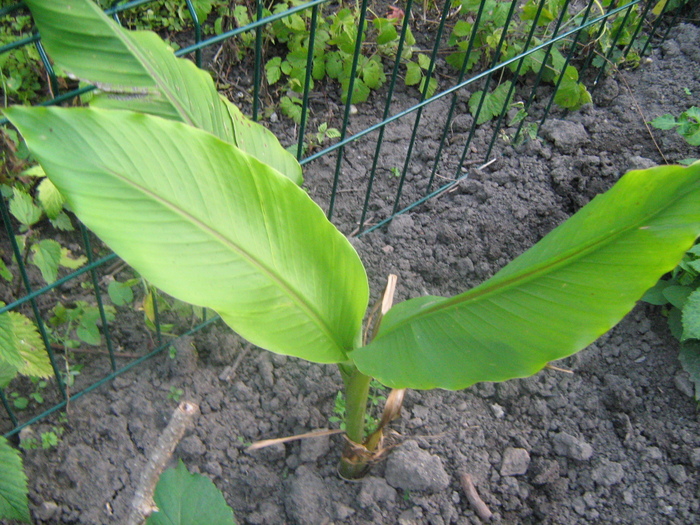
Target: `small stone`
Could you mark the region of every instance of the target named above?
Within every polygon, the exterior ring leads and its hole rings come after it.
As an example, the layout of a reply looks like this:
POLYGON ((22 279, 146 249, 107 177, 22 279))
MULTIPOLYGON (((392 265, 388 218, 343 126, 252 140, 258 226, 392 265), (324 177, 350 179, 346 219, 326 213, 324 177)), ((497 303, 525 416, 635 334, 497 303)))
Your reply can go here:
POLYGON ((34 512, 35 517, 39 520, 49 522, 49 521, 53 522, 58 516, 60 512, 60 508, 55 502, 51 501, 43 501, 39 506, 34 512))
POLYGON ((381 248, 384 253, 389 254, 393 253, 394 251, 394 247, 390 245, 386 245, 381 248))
POLYGON ((589 460, 593 453, 591 445, 569 434, 562 432, 554 436, 554 450, 559 455, 568 457, 575 460, 584 461, 589 460))
POLYGON ((631 490, 627 490, 623 492, 623 500, 625 504, 630 506, 634 506, 634 497, 631 490))
POLYGON ((505 415, 505 411, 501 405, 497 404, 491 404, 490 407, 494 416, 497 419, 503 419, 505 415))
POLYGON ((341 503, 334 503, 335 516, 337 520, 343 521, 355 514, 355 510, 341 503))
POLYGON ((620 483, 624 477, 624 470, 621 464, 614 462, 605 461, 602 464, 595 468, 591 474, 591 478, 597 483, 604 486, 611 486, 620 483))
POLYGON ((653 460, 660 460, 663 458, 663 454, 661 450, 657 447, 646 447, 643 452, 642 455, 644 459, 653 460))
POLYGON ((700 448, 694 448, 691 453, 690 455, 691 465, 695 468, 696 468, 700 467, 700 448))
POLYGON ((362 508, 366 508, 379 503, 385 502, 391 504, 396 501, 397 491, 387 483, 385 479, 374 477, 367 477, 362 482, 362 486, 358 498, 359 503, 362 508))
POLYGON ((674 384, 679 391, 688 397, 695 398, 694 386, 687 373, 685 372, 680 372, 674 376, 674 384))
POLYGON ((511 476, 522 475, 526 473, 530 464, 530 456, 526 449, 509 447, 504 451, 500 472, 501 476, 511 476))
POLYGON ((386 480, 391 486, 408 491, 415 491, 438 492, 446 489, 449 485, 449 477, 444 469, 440 458, 420 448, 416 441, 408 441, 392 453, 387 461, 385 476, 386 480))
POLYGON ((678 484, 684 484, 688 479, 686 471, 683 465, 678 464, 674 465, 668 467, 668 473, 671 479, 678 484))

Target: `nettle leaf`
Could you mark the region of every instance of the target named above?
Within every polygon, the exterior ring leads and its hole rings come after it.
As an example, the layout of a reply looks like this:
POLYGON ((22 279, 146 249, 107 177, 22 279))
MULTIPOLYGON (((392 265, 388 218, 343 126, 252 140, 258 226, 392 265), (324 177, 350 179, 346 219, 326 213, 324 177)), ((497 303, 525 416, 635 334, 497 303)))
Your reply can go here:
POLYGON ((700 339, 700 290, 695 290, 687 296, 687 298, 682 308, 682 320, 683 330, 682 341, 690 339, 700 339))
POLYGON ((477 124, 482 124, 499 115, 503 111, 505 107, 509 105, 512 99, 512 92, 509 99, 508 95, 511 85, 511 81, 506 81, 497 86, 492 92, 485 95, 483 91, 478 91, 472 94, 469 100, 469 107, 473 117, 477 117, 478 112, 477 124), (479 110, 479 104, 481 104, 481 108, 479 110), (481 101, 483 96, 483 104, 481 101))
POLYGON ((117 306, 120 306, 131 303, 134 299, 133 289, 127 284, 114 280, 109 283, 108 288, 108 294, 113 304, 117 306))
POLYGON ((568 65, 563 74, 563 78, 555 95, 554 102, 561 107, 575 110, 592 101, 591 96, 584 84, 578 82, 579 75, 575 67, 568 65))
POLYGON ((208 133, 177 122, 131 112, 81 108, 32 108, 17 106, 6 110, 6 115, 21 132, 34 155, 67 200, 75 215, 149 282, 175 298, 217 311, 226 323, 257 346, 281 353, 327 363, 346 361, 348 351, 356 345, 368 299, 368 284, 363 266, 349 241, 326 219, 325 214, 301 188, 254 157, 208 133))
POLYGON ((430 388, 461 389, 480 381, 499 381, 532 375, 551 361, 571 355, 591 343, 622 319, 649 288, 676 266, 700 234, 700 164, 691 167, 665 166, 626 173, 608 193, 597 196, 577 213, 480 286, 451 298, 421 297, 398 304, 387 313, 373 342, 351 353, 350 357, 362 372, 393 388, 430 388))
POLYGON ((23 375, 36 378, 47 378, 53 374, 53 370, 47 353, 44 346, 43 341, 34 322, 27 317, 17 312, 7 312, 2 315, 9 315, 12 322, 12 327, 13 333, 16 339, 16 343, 22 357, 23 361, 22 365, 18 368, 18 372, 23 375))
POLYGON ((227 504, 222 494, 210 479, 200 474, 190 474, 183 462, 179 459, 177 467, 165 471, 161 476, 155 490, 154 499, 158 511, 151 514, 145 524, 150 525, 199 525, 205 523, 209 525, 235 525, 233 511, 227 504))
POLYGON ((31 518, 28 507, 28 496, 27 479, 23 469, 22 462, 19 452, 10 445, 6 438, 0 436, 0 471, 0 518, 4 519, 17 520, 27 523, 31 523, 31 518))
POLYGON ((31 262, 39 268, 45 281, 50 284, 56 281, 61 258, 61 245, 56 241, 50 239, 46 239, 35 243, 31 246, 32 257, 31 255, 31 262))
POLYGON ((44 347, 42 339, 34 323, 27 317, 17 312, 6 312, 0 315, 0 360, 4 365, 5 376, 9 375, 11 379, 17 372, 30 377, 44 378, 50 376, 53 371, 44 347))
POLYGON ((38 186, 38 198, 48 218, 54 221, 62 211, 65 200, 63 197, 53 184, 48 178, 44 178, 38 186))
POLYGON ((14 186, 13 189, 13 197, 10 203, 10 212, 20 223, 27 227, 30 227, 37 223, 42 217, 42 212, 41 208, 35 205, 33 199, 30 195, 14 186))
POLYGON ((408 86, 417 85, 421 80, 423 75, 421 68, 418 63, 414 62, 410 62, 406 64, 406 68, 405 84, 408 86))
POLYGON ((64 231, 73 231, 74 229, 70 217, 64 212, 60 212, 55 219, 50 219, 50 222, 54 228, 64 231))
POLYGON ((91 99, 90 104, 104 108, 133 110, 175 120, 209 132, 229 143, 238 146, 299 184, 302 182, 301 168, 295 158, 281 146, 274 135, 263 126, 248 119, 233 118, 230 103, 219 94, 211 76, 188 60, 176 58, 171 48, 157 34, 147 31, 126 31, 110 18, 91 0, 63 0, 59 2, 48 2, 44 0, 27 0, 27 4, 42 37, 42 41, 52 59, 70 75, 97 85, 101 92, 91 99), (253 152, 245 149, 252 143, 263 144, 253 152), (75 23, 76 18, 80 18, 80 24, 75 23), (241 140, 241 133, 248 137, 241 140), (266 152, 259 157, 262 148, 266 152))
POLYGON ((281 62, 282 60, 280 56, 272 58, 266 62, 265 67, 266 77, 268 84, 272 85, 279 81, 281 77, 281 62))

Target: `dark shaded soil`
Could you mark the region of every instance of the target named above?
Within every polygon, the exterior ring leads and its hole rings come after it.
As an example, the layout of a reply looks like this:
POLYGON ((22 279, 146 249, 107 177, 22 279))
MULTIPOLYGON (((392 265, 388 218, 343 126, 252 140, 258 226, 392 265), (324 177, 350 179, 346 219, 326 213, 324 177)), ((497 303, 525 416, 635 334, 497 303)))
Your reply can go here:
MULTIPOLYGON (((335 471, 342 444, 340 436, 301 441, 248 453, 245 446, 255 440, 286 436, 327 427, 341 379, 335 369, 251 349, 223 326, 214 326, 179 342, 176 359, 160 355, 71 404, 60 444, 52 449, 27 451, 25 457, 35 523, 121 524, 147 455, 176 405, 168 396, 173 386, 201 405, 201 416, 175 452, 192 470, 208 474, 223 492, 242 524, 388 523, 415 524, 480 523, 460 487, 459 473, 470 472, 496 523, 587 524, 591 523, 686 524, 697 522, 700 505, 700 422, 691 386, 677 361, 678 347, 657 310, 641 303, 622 323, 584 351, 558 364, 573 374, 547 369, 531 378, 499 384, 482 384, 461 392, 408 392, 402 418, 394 424, 401 444, 360 483, 340 481, 335 471), (244 348, 247 352, 236 371, 228 368, 244 348)), ((667 112, 677 114, 698 102, 700 90, 700 30, 684 24, 639 69, 607 78, 594 94, 595 104, 565 117, 555 112, 539 139, 517 149, 502 145, 494 163, 482 169, 471 168, 470 177, 453 190, 398 218, 387 227, 352 240, 367 266, 375 299, 389 273, 399 274, 398 300, 425 294, 450 295, 478 284, 530 246, 594 196, 610 187, 626 170, 664 162, 643 122, 667 112)), ((346 151, 335 220, 346 234, 355 229, 375 146, 371 137, 346 151)), ((397 181, 388 170, 402 166, 413 122, 410 118, 388 128, 370 214, 377 220, 389 215, 397 181)), ((416 153, 404 189, 406 204, 422 196, 448 105, 440 100, 424 110, 416 153)), ((451 178, 472 119, 466 112, 467 93, 460 93, 461 104, 439 174, 451 178)), ((330 191, 334 160, 332 155, 306 167, 307 186, 322 204, 330 191)), ((654 132, 661 151, 670 162, 693 154, 672 132, 654 132)), ((487 126, 479 130, 473 147, 478 158, 491 136, 487 126)), ((377 111, 367 103, 352 120, 355 132, 367 126, 363 114, 377 111)), ((123 351, 144 351, 130 346, 145 337, 124 338, 123 351)), ((401 95, 395 109, 415 103, 408 95, 401 95)), ((33 428, 38 433, 56 423, 48 421, 33 428)))

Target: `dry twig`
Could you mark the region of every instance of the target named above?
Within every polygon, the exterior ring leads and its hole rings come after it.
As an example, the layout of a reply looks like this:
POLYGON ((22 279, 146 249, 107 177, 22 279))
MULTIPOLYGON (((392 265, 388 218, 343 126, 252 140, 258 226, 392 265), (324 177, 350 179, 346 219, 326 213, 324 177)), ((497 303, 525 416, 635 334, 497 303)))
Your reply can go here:
POLYGON ((191 402, 181 402, 172 415, 169 423, 162 433, 155 447, 150 456, 147 464, 142 472, 141 477, 131 504, 131 510, 126 525, 141 525, 151 513, 157 510, 153 498, 155 487, 166 465, 170 459, 177 445, 182 438, 188 426, 190 426, 194 417, 199 411, 198 405, 191 402))

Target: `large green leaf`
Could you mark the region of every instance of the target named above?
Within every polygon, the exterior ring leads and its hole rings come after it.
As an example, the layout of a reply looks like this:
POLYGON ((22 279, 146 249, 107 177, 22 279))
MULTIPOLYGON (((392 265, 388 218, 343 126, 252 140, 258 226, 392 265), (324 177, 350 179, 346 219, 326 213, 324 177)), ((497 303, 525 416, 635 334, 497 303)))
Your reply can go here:
POLYGON ((31 520, 28 507, 27 486, 27 479, 22 467, 22 462, 18 451, 11 447, 5 438, 0 435, 0 519, 16 519, 30 524, 31 520))
POLYGON ((145 525, 235 525, 233 511, 227 504, 222 494, 210 479, 200 474, 190 474, 181 459, 176 468, 166 470, 161 476, 155 490, 154 498, 158 511, 151 514, 145 525))
POLYGON ((392 387, 461 389, 479 381, 500 381, 533 374, 549 362, 572 354, 585 347, 616 324, 661 276, 675 267, 700 233, 700 164, 686 168, 671 166, 629 172, 606 194, 599 196, 485 283, 453 298, 425 297, 409 300, 394 307, 384 319, 377 337, 372 343, 353 352, 350 357, 361 371, 392 387))
POLYGON ((239 112, 234 116, 230 109, 231 104, 220 96, 210 75, 188 60, 176 58, 171 49, 154 33, 146 31, 128 31, 120 27, 91 0, 27 0, 28 5, 42 37, 42 41, 52 58, 69 74, 98 86, 102 92, 90 100, 92 105, 106 108, 134 110, 180 121, 210 132, 225 141, 235 145, 273 167, 300 185, 302 178, 301 169, 295 158, 281 146, 274 135, 261 125, 244 117, 239 112))
POLYGON ((345 237, 326 219, 322 210, 294 183, 251 156, 212 135, 174 121, 123 111, 112 110, 13 107, 5 113, 19 129, 31 150, 78 217, 145 278, 180 300, 214 309, 236 331, 262 348, 319 362, 341 362, 356 342, 368 299, 368 284, 360 259, 345 237))

